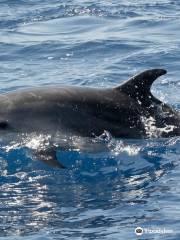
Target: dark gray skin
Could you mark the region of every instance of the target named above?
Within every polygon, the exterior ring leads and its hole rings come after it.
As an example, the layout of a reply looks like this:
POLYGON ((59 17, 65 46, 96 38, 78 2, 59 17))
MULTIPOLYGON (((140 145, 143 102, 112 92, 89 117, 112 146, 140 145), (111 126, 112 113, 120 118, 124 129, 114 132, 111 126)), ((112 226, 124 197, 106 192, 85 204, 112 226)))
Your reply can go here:
MULTIPOLYGON (((147 138, 151 136, 147 130, 148 121, 152 122, 157 130, 152 137, 171 137, 180 135, 180 114, 153 96, 150 91, 151 86, 156 78, 166 73, 164 69, 152 69, 139 74, 130 79, 126 82, 119 86, 114 88, 96 88, 68 86, 42 87, 12 92, 0 95, 0 130, 2 135, 8 132, 23 133, 28 134, 33 132, 47 134, 55 134, 57 131, 63 134, 80 136, 85 137, 93 137, 101 135, 106 129, 112 136, 120 138, 147 138)), ((55 153, 54 149, 49 149, 38 154, 41 159, 52 161, 55 157, 55 153)))

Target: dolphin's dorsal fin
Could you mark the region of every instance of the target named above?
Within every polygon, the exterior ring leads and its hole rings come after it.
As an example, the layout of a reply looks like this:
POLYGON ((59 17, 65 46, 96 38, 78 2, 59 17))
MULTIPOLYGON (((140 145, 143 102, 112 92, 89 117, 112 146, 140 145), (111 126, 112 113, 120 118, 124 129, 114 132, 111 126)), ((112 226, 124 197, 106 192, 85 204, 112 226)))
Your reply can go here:
POLYGON ((162 75, 166 74, 167 71, 163 69, 150 69, 152 70, 147 70, 141 73, 134 76, 127 81, 121 85, 115 88, 116 89, 121 91, 125 93, 131 97, 137 99, 137 100, 141 100, 145 98, 146 97, 151 96, 150 89, 152 84, 156 79, 162 75))

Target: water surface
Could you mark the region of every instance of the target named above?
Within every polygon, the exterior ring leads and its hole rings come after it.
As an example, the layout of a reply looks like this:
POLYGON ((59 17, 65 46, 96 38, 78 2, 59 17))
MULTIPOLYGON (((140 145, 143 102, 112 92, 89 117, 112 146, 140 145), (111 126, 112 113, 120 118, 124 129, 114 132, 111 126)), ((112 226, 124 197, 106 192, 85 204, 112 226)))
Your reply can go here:
MULTIPOLYGON (((163 140, 136 140, 110 139, 108 143, 112 146, 110 151, 92 154, 70 151, 58 151, 58 159, 69 167, 65 170, 53 169, 35 160, 30 151, 25 147, 17 147, 16 142, 11 145, 1 142, 0 161, 0 237, 4 240, 20 239, 24 240, 45 239, 137 239, 134 230, 136 226, 153 229, 160 228, 172 229, 173 233, 169 234, 143 234, 140 239, 180 239, 180 233, 180 141, 179 137, 163 140)), ((179 24, 180 18, 180 1, 166 0, 125 0, 119 1, 43 0, 0 0, 0 92, 6 92, 22 88, 57 84, 82 85, 101 87, 114 86, 119 84, 138 72, 151 68, 164 68, 168 70, 168 74, 155 82, 152 90, 154 95, 180 110, 180 84, 179 80, 180 32, 179 24)), ((32 139, 31 145, 37 144, 37 139, 32 139)))

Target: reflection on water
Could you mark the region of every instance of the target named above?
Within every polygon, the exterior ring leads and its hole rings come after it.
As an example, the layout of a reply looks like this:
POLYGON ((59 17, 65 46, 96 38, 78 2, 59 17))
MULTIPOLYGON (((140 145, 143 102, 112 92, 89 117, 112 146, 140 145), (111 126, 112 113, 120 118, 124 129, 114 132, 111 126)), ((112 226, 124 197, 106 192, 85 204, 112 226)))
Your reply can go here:
POLYGON ((107 225, 110 232, 112 228, 114 233, 116 228, 130 228, 139 224, 145 224, 149 221, 154 221, 164 215, 161 207, 158 203, 158 199, 171 192, 171 185, 166 184, 167 179, 163 177, 179 166, 179 138, 174 138, 169 140, 131 141, 114 140, 114 149, 104 153, 94 154, 83 153, 75 151, 58 151, 58 157, 69 167, 65 170, 53 169, 27 156, 26 148, 14 149, 5 153, 0 159, 0 163, 1 167, 0 172, 0 212, 1 210, 0 220, 1 236, 32 234, 46 228, 55 235, 61 233, 64 237, 81 235, 97 237, 107 233, 106 230, 107 225), (134 148, 139 150, 136 155, 131 154, 134 148), (94 227, 98 230, 93 232, 94 227))
MULTIPOLYGON (((131 141, 108 139, 96 139, 96 144, 76 138, 68 139, 69 145, 62 139, 63 150, 58 149, 58 159, 68 168, 62 171, 45 165, 34 157, 34 150, 50 143, 51 139, 47 136, 32 136, 11 137, 5 141, 0 141, 0 236, 4 240, 11 240, 22 236, 21 240, 84 239, 135 239, 134 228, 138 226, 147 227, 151 226, 173 228, 175 235, 162 236, 163 239, 180 239, 180 199, 179 195, 180 183, 180 145, 179 138, 173 138, 165 140, 131 141)), ((168 70, 168 75, 154 83, 152 91, 154 95, 179 109, 179 80, 180 30, 179 26, 180 10, 180 2, 171 0, 125 0, 117 1, 47 0, 0 0, 0 93, 27 87, 58 84, 96 86, 111 86, 118 85, 136 73, 149 68, 164 68, 168 70)), ((157 239, 162 237, 146 235, 142 239, 157 239)), ((148 123, 153 126, 153 119, 148 123)))

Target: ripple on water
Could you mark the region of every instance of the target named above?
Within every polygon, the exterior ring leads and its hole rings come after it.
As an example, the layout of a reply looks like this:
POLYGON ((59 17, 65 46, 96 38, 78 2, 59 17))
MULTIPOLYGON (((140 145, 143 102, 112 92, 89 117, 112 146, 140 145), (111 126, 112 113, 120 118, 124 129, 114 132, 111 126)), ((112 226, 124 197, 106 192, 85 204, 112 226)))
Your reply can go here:
MULTIPOLYGON (((70 139, 77 151, 58 151, 57 155, 60 162, 67 166, 67 170, 61 170, 50 168, 33 157, 33 150, 44 144, 44 139, 48 141, 48 136, 31 136, 27 138, 20 138, 19 143, 12 138, 6 142, 0 142, 0 235, 4 240, 21 239, 86 239, 134 239, 134 228, 138 226, 151 227, 172 228, 175 235, 166 235, 167 239, 179 239, 179 192, 180 186, 179 167, 180 143, 178 138, 155 140, 116 140, 110 137, 106 139, 97 139, 95 145, 89 143, 88 147, 81 139, 76 138, 70 139), (77 150, 79 146, 93 150, 101 148, 102 151, 95 154, 77 150)), ((0 54, 1 92, 5 92, 31 86, 55 84, 65 84, 99 86, 113 86, 120 83, 140 71, 155 67, 167 68, 169 74, 155 83, 153 87, 153 93, 158 97, 179 109, 179 39, 180 34, 179 30, 180 6, 179 1, 165 0, 150 0, 95 1, 72 0, 68 1, 48 0, 19 0, 1 1, 0 14, 0 54)), ((152 239, 162 236, 156 235, 152 239)), ((144 239, 150 236, 144 235, 144 239)))

